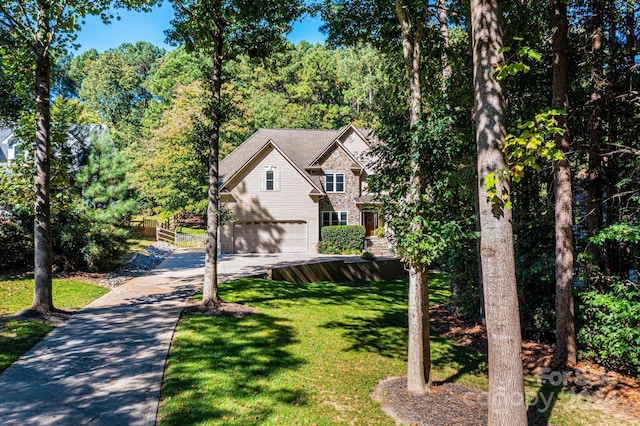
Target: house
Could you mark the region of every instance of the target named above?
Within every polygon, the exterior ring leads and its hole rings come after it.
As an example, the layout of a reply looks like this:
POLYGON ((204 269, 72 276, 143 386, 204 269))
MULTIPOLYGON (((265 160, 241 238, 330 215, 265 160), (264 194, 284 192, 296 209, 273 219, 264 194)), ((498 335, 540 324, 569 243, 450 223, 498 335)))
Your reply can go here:
POLYGON ((12 128, 2 126, 0 129, 0 167, 7 168, 10 161, 14 159, 16 155, 16 149, 14 141, 14 132, 12 128))
MULTIPOLYGON (((66 129, 66 135, 62 144, 55 144, 53 151, 53 156, 59 157, 64 151, 64 155, 71 159, 70 169, 76 171, 78 170, 85 164, 91 143, 94 138, 98 138, 105 134, 109 135, 109 130, 106 125, 98 124, 69 124, 66 129)), ((8 169, 10 162, 16 158, 23 151, 18 147, 19 141, 15 126, 4 126, 0 125, 0 167, 8 169)))
POLYGON ((367 235, 372 235, 379 224, 378 209, 367 189, 367 179, 372 172, 368 166, 371 162, 368 153, 370 145, 369 131, 349 125, 339 130, 260 129, 219 163, 221 203, 232 213, 233 219, 223 224, 220 230, 220 247, 222 253, 287 252, 316 252, 321 227, 331 225, 364 225, 367 235))

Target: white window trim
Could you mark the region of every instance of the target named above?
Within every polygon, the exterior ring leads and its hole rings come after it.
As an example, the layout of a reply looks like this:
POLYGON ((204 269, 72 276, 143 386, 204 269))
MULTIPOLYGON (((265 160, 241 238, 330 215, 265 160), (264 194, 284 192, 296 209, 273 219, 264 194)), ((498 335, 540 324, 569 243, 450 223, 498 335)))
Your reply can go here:
POLYGON ((265 166, 264 170, 260 171, 260 190, 263 192, 276 192, 280 191, 280 172, 273 166, 265 166), (273 172, 273 189, 267 189, 266 183, 267 181, 266 176, 268 172, 273 172))
POLYGON ((322 223, 321 221, 322 226, 344 226, 348 225, 348 211, 322 211, 322 223), (333 223, 332 214, 337 214, 337 223, 333 223), (325 225, 325 221, 324 219, 326 213, 329 216, 328 225, 325 225), (342 215, 344 215, 344 220, 341 220, 342 215), (342 224, 339 222, 343 222, 342 224))
POLYGON ((346 182, 346 174, 344 173, 325 173, 325 177, 324 181, 325 187, 325 191, 331 193, 343 193, 345 192, 346 182), (337 178, 338 174, 342 176, 342 189, 343 190, 339 191, 336 189, 337 185, 337 178), (333 187, 332 191, 328 189, 327 180, 327 176, 331 176, 333 177, 333 181, 332 183, 333 187))

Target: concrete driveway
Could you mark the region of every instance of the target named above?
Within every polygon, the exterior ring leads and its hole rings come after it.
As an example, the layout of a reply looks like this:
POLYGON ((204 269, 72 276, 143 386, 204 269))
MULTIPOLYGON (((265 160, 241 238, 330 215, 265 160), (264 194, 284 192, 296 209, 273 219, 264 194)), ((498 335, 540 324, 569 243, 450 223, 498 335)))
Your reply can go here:
MULTIPOLYGON (((202 286, 204 255, 203 249, 175 250, 154 270, 145 275, 131 280, 88 305, 64 324, 57 328, 0 375, 0 424, 5 425, 154 425, 155 421, 164 367, 173 332, 185 303, 202 286)), ((339 259, 346 257, 306 254, 270 254, 266 255, 221 255, 219 261, 219 281, 261 274, 271 267, 339 259)))

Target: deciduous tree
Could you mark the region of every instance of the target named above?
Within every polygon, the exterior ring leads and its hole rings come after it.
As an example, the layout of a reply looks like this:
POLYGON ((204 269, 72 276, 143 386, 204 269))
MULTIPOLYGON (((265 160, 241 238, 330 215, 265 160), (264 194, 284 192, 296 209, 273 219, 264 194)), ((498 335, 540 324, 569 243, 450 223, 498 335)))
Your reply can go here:
POLYGON ((35 110, 35 163, 34 182, 35 190, 34 251, 34 298, 31 309, 40 312, 47 312, 53 310, 52 291, 52 252, 50 204, 50 178, 51 116, 50 109, 51 71, 53 50, 64 46, 75 38, 75 32, 79 29, 80 19, 87 15, 102 15, 104 20, 110 19, 104 12, 113 4, 130 6, 143 3, 135 0, 115 2, 106 0, 93 1, 85 0, 73 0, 62 2, 47 0, 11 0, 0 3, 0 30, 11 37, 13 41, 25 47, 32 55, 29 64, 24 64, 29 70, 32 64, 35 70, 32 102, 35 110))
MULTIPOLYGON (((506 117, 503 90, 494 73, 494 67, 503 62, 502 47, 502 3, 498 0, 471 0, 471 15, 473 50, 474 87, 479 198, 479 211, 481 231, 481 255, 489 363, 489 385, 488 420, 490 425, 527 425, 523 371, 521 357, 521 336, 516 281, 511 210, 501 208, 495 203, 489 202, 484 184, 486 176, 491 173, 501 175, 500 171, 508 169, 504 148, 506 132, 506 117)), ((500 197, 509 195, 510 187, 509 178, 500 179, 498 190, 500 197)))
MULTIPOLYGON (((574 319, 573 292, 573 237, 572 233, 573 217, 573 201, 570 163, 567 157, 570 147, 568 122, 566 115, 560 115, 556 118, 558 127, 562 128, 565 132, 556 134, 555 139, 556 146, 564 153, 564 159, 554 162, 555 194, 555 233, 556 255, 555 265, 556 289, 556 359, 559 365, 574 365, 577 361, 577 354, 574 319)), ((568 59, 568 30, 567 5, 565 0, 551 0, 552 40, 553 59, 552 66, 553 79, 552 88, 553 108, 567 110, 569 105, 568 92, 569 88, 568 75, 569 68, 568 59)))
POLYGON ((168 31, 170 39, 184 43, 188 50, 199 50, 211 56, 213 66, 209 78, 211 98, 210 109, 209 146, 209 174, 207 220, 207 235, 205 255, 205 268, 202 304, 216 307, 221 301, 218 291, 217 272, 217 255, 219 216, 218 170, 220 131, 224 118, 222 114, 221 92, 223 80, 223 60, 241 52, 253 57, 265 56, 272 49, 283 42, 283 37, 290 29, 291 22, 300 14, 303 7, 303 1, 266 0, 259 3, 247 2, 239 0, 172 0, 176 13, 173 30, 168 31))

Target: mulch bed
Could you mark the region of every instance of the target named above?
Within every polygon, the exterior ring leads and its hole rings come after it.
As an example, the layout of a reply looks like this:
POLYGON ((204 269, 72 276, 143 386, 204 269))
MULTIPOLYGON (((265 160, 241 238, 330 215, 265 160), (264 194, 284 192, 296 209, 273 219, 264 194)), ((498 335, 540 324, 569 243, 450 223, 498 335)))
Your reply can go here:
POLYGON ((222 302, 220 305, 213 307, 203 305, 196 301, 192 301, 184 308, 183 313, 190 313, 194 312, 206 315, 226 317, 233 317, 240 318, 260 313, 257 309, 244 305, 236 303, 232 303, 222 302))
POLYGON ((10 321, 16 320, 25 321, 40 321, 59 326, 69 319, 73 313, 57 309, 51 312, 47 312, 45 313, 28 309, 27 309, 12 315, 8 315, 0 317, 0 324, 10 321))
MULTIPOLYGON (((393 377, 382 380, 372 395, 375 400, 380 402, 382 409, 399 424, 425 425, 487 425, 487 393, 454 383, 434 383, 431 388, 431 392, 424 395, 411 394, 406 389, 406 377, 398 378, 393 377)), ((570 371, 558 372, 553 371, 553 350, 551 346, 543 343, 525 341, 523 345, 523 365, 526 374, 557 381, 565 391, 588 394, 595 405, 614 414, 624 414, 640 419, 640 385, 637 380, 605 369, 591 362, 582 361, 570 371)), ((431 326, 437 333, 462 345, 486 354, 487 350, 486 329, 480 325, 467 323, 448 310, 444 304, 430 309, 431 326)), ((548 425, 547 420, 533 408, 528 411, 528 426, 548 425)))
MULTIPOLYGON (((431 391, 423 395, 416 395, 407 391, 407 384, 406 377, 391 377, 380 382, 371 397, 380 403, 384 412, 395 420, 397 424, 407 424, 425 426, 442 426, 446 425, 457 426, 461 425, 470 426, 484 426, 488 424, 487 407, 488 393, 473 388, 453 383, 434 383, 431 387, 431 391)), ((542 415, 534 410, 527 411, 528 419, 528 426, 544 426, 549 424, 542 415)))
POLYGON ((487 394, 472 388, 453 383, 446 383, 431 386, 431 392, 423 395, 416 395, 407 391, 407 384, 406 377, 391 377, 380 382, 372 395, 373 399, 379 402, 384 412, 400 424, 433 425, 455 425, 482 426, 487 424, 487 417, 486 408, 487 394))

